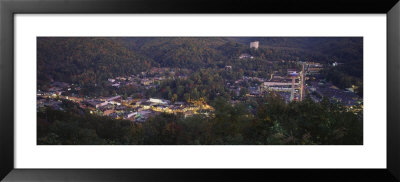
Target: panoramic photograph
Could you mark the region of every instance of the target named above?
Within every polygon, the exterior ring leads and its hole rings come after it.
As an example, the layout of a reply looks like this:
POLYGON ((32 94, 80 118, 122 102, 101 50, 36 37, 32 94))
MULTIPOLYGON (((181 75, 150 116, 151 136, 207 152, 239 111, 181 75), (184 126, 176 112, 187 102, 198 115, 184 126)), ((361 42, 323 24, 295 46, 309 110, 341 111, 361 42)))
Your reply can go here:
POLYGON ((37 145, 363 145, 363 37, 37 37, 37 140, 37 145))

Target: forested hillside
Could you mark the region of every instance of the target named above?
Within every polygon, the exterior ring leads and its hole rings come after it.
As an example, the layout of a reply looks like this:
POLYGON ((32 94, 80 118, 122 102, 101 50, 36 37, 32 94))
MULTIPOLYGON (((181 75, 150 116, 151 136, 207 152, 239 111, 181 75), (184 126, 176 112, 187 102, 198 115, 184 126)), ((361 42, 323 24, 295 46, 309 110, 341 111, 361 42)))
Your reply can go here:
POLYGON ((154 65, 154 61, 136 52, 131 51, 122 46, 117 42, 101 38, 38 38, 37 46, 38 76, 38 85, 41 86, 47 84, 51 80, 62 81, 70 83, 77 83, 83 86, 89 84, 99 83, 106 80, 110 77, 125 74, 132 74, 147 70, 154 65))
POLYGON ((38 80, 38 87, 42 88, 52 80, 62 81, 84 85, 100 85, 108 78, 123 75, 137 74, 152 67, 170 67, 187 68, 195 70, 202 68, 222 68, 227 65, 232 65, 236 72, 242 69, 246 75, 261 66, 267 68, 270 63, 276 61, 311 61, 325 63, 339 62, 344 64, 330 72, 339 72, 344 76, 348 76, 352 79, 362 80, 362 45, 362 39, 358 38, 254 38, 238 37, 234 38, 222 37, 198 38, 200 37, 164 38, 149 37, 145 38, 90 38, 84 37, 54 38, 38 37, 37 42, 38 80), (243 53, 249 53, 255 56, 255 62, 239 60, 238 56, 243 53), (248 42, 254 40, 260 41, 260 48, 256 51, 248 48, 248 42))
POLYGON ((362 120, 339 104, 331 103, 326 99, 319 103, 314 103, 309 97, 303 102, 286 104, 277 96, 272 95, 258 102, 259 107, 255 115, 251 115, 244 104, 232 106, 222 98, 216 99, 214 105, 216 109, 214 118, 209 118, 199 115, 187 118, 180 115, 162 114, 152 117, 144 123, 136 123, 126 120, 114 120, 107 117, 103 117, 77 111, 80 107, 64 100, 63 105, 68 105, 65 112, 48 109, 42 112, 38 112, 37 144, 53 145, 57 144, 70 145, 100 145, 104 144, 131 145, 191 145, 195 144, 206 145, 333 145, 358 145, 363 144, 362 120))

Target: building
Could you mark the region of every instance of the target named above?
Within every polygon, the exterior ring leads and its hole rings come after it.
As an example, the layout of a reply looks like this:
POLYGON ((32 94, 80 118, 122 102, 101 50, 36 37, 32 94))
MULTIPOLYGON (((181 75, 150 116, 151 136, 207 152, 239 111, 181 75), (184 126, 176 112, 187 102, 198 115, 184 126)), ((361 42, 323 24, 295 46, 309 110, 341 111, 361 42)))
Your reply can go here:
POLYGON ((114 87, 119 87, 121 85, 118 83, 116 83, 111 85, 114 87))
POLYGON ((118 101, 121 102, 122 97, 120 96, 114 96, 107 99, 108 102, 114 101, 118 101))
POLYGON ((184 114, 184 118, 190 117, 194 115, 194 111, 190 110, 189 111, 185 111, 184 114))
POLYGON ((174 105, 180 107, 182 107, 186 104, 183 102, 174 102, 174 105))
POLYGON ((115 112, 116 111, 112 109, 110 110, 105 110, 103 113, 104 116, 109 116, 110 114, 115 112))
POLYGON ((156 104, 162 104, 163 105, 168 104, 168 101, 167 100, 159 99, 151 98, 150 97, 149 102, 156 104))
MULTIPOLYGON (((270 82, 272 81, 264 82, 261 86, 262 90, 266 90, 282 92, 291 92, 292 90, 292 83, 288 80, 281 80, 283 81, 275 82, 270 82)), ((295 82, 294 85, 295 87, 299 87, 299 83, 297 82, 295 82)))
POLYGON ((84 102, 90 106, 95 107, 96 109, 103 106, 107 105, 108 103, 106 100, 105 102, 98 100, 88 100, 90 101, 86 101, 84 102))
POLYGON ((258 87, 249 87, 249 94, 252 96, 256 96, 260 95, 261 91, 260 93, 260 88, 258 87))
POLYGON ((139 113, 135 112, 131 112, 126 114, 125 113, 124 119, 134 119, 134 117, 139 113))
POLYGON ((305 84, 304 75, 304 64, 302 64, 302 71, 300 73, 300 83, 301 81, 300 88, 300 101, 302 101, 304 96, 304 82, 305 84))
POLYGON ((136 121, 140 122, 144 122, 150 115, 151 117, 152 112, 147 110, 145 111, 141 111, 137 112, 136 116, 135 114, 136 121))
POLYGON ((294 72, 290 74, 291 78, 292 78, 291 91, 290 101, 296 100, 295 99, 295 80, 298 75, 296 72, 294 72))
POLYGON ((152 84, 153 82, 153 80, 147 79, 142 79, 141 82, 141 84, 146 86, 152 84))
POLYGON ((128 78, 122 77, 116 77, 117 80, 126 81, 127 79, 128 78))
POLYGON ((45 93, 39 90, 37 92, 37 96, 41 96, 45 95, 45 93))
POLYGON ((155 105, 155 104, 148 101, 144 102, 143 102, 139 105, 143 108, 141 109, 147 110, 151 108, 151 106, 155 105))
POLYGON ((339 65, 339 63, 337 62, 333 62, 335 63, 332 63, 333 68, 334 67, 339 65))
MULTIPOLYGON (((293 84, 290 82, 265 82, 264 81, 263 86, 268 87, 278 87, 278 86, 282 87, 286 86, 290 86, 293 84)), ((295 85, 296 86, 297 86, 300 84, 296 82, 295 85)))
POLYGON ((319 74, 319 72, 324 68, 316 67, 309 67, 307 70, 307 74, 310 75, 315 75, 319 74))
POLYGON ((259 46, 259 41, 253 41, 255 42, 250 42, 250 48, 253 48, 257 50, 259 46))
POLYGON ((248 58, 253 59, 254 57, 249 54, 245 53, 244 53, 240 55, 239 58, 240 59, 247 59, 248 58))
POLYGON ((289 75, 298 73, 297 72, 297 70, 295 69, 287 69, 287 74, 289 75))

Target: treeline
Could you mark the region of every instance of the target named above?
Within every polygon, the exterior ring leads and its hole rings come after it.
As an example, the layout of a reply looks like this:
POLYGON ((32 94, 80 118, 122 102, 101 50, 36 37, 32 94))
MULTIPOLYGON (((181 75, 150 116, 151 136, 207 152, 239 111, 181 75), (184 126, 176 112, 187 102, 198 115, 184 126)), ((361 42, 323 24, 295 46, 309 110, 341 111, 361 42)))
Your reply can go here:
POLYGON ((145 92, 147 97, 157 97, 167 99, 173 101, 184 101, 188 102, 191 100, 198 100, 201 98, 205 99, 206 102, 213 100, 217 97, 223 97, 227 99, 231 99, 231 92, 224 86, 229 82, 233 83, 236 80, 242 77, 243 74, 237 73, 230 71, 210 69, 201 69, 193 73, 186 79, 168 79, 161 82, 157 88, 150 89, 145 92))
POLYGON ((344 66, 340 65, 336 67, 330 67, 322 71, 323 78, 326 78, 326 80, 332 82, 336 87, 337 85, 340 89, 351 88, 352 88, 353 85, 356 86, 355 93, 356 93, 361 97, 363 97, 363 82, 362 78, 354 76, 347 74, 346 68, 344 66))
POLYGON ((59 144, 70 145, 114 144, 119 145, 187 145, 197 144, 204 145, 314 145, 363 145, 363 130, 362 113, 355 114, 347 111, 343 105, 329 102, 326 98, 316 104, 308 97, 302 102, 294 102, 287 104, 277 95, 272 93, 266 98, 261 99, 256 102, 256 110, 254 114, 249 112, 248 104, 244 103, 233 106, 224 98, 217 98, 212 103, 215 109, 215 117, 205 117, 201 115, 186 118, 181 115, 162 114, 149 118, 145 123, 136 123, 125 120, 116 120, 91 114, 87 111, 83 111, 73 104, 65 101, 66 111, 58 111, 47 109, 38 112, 37 129, 37 144, 42 145, 55 145, 59 144))

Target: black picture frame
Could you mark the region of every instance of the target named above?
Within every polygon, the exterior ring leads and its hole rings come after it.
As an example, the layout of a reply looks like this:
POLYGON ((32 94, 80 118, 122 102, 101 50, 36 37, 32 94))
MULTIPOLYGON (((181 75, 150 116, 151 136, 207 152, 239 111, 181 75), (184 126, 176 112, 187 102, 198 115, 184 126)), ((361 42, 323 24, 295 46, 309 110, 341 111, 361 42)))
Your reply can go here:
POLYGON ((397 0, 379 1, 343 0, 307 0, 303 1, 283 0, 270 0, 266 1, 256 0, 235 0, 231 1, 225 0, 216 1, 208 0, 196 0, 192 1, 172 0, 167 1, 157 0, 85 0, 81 1, 71 0, 0 0, 0 104, 0 179, 7 181, 217 181, 234 179, 244 181, 268 180, 273 181, 400 181, 400 153, 399 146, 400 138, 399 109, 400 65, 400 40, 399 31, 400 4, 397 0), (14 56, 14 15, 19 13, 151 13, 282 13, 378 13, 387 14, 387 161, 387 169, 382 169, 98 169, 14 169, 14 56))

